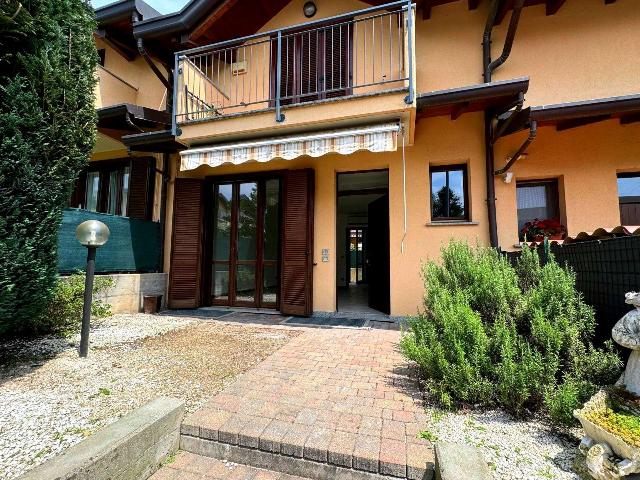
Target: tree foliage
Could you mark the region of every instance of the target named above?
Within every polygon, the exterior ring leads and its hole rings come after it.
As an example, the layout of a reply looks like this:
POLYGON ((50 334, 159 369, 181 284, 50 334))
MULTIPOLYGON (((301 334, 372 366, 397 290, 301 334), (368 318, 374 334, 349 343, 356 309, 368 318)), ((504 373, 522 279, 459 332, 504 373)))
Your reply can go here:
POLYGON ((38 330, 37 324, 55 288, 57 273, 57 234, 63 209, 67 202, 78 173, 87 162, 95 140, 94 73, 98 61, 93 36, 95 26, 93 10, 84 0, 5 0, 0 5, 0 157, 0 335, 29 333, 38 330))

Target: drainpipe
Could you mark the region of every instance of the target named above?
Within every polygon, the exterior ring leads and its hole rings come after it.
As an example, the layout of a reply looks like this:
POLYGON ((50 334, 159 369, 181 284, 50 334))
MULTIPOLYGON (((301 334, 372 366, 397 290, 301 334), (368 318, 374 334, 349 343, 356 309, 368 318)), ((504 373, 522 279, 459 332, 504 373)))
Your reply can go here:
POLYGON ((531 120, 530 127, 530 133, 527 139, 523 143, 516 153, 510 159, 505 166, 499 169, 494 172, 495 175, 500 175, 506 173, 525 152, 526 150, 536 137, 537 133, 537 120, 531 120))
MULTIPOLYGON (((502 53, 496 60, 491 61, 491 37, 498 11, 500 0, 493 0, 491 4, 483 35, 483 79, 485 83, 491 82, 493 71, 503 64, 510 55, 521 12, 524 5, 524 0, 516 0, 511 17, 502 53)), ((485 158, 487 197, 487 205, 490 243, 493 248, 499 248, 497 228, 495 186, 494 180, 495 160, 493 144, 495 136, 494 131, 495 114, 485 109, 484 126, 485 158)))

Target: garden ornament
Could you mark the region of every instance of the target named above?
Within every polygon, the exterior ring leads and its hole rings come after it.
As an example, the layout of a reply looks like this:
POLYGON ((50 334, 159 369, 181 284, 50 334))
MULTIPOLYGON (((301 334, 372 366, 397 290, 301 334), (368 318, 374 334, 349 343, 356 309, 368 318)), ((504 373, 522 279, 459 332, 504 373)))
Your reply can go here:
POLYGON ((629 392, 640 395, 640 293, 636 292, 630 292, 625 295, 625 303, 632 305, 636 308, 629 312, 617 322, 612 331, 612 336, 615 342, 622 346, 632 350, 624 372, 617 384, 624 385, 629 392))
POLYGON ((633 415, 638 415, 637 402, 626 397, 640 399, 640 292, 630 292, 625 295, 625 302, 636 307, 618 321, 612 330, 612 337, 618 344, 632 350, 625 371, 616 385, 624 394, 621 398, 614 388, 602 389, 597 393, 579 410, 574 410, 574 415, 581 423, 585 433, 580 445, 580 450, 585 456, 585 462, 591 476, 599 480, 615 480, 627 478, 640 478, 636 474, 640 473, 640 445, 635 441, 629 439, 628 434, 612 427, 601 417, 602 412, 622 412, 633 415))

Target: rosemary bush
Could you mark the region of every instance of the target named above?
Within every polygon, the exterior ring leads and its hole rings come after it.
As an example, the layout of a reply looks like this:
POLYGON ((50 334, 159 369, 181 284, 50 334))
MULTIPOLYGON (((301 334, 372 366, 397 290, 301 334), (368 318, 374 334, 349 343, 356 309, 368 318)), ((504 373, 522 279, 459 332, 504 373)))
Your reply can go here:
POLYGON ((447 407, 463 404, 486 406, 500 406, 517 416, 544 409, 556 423, 572 423, 572 412, 602 385, 615 382, 620 373, 621 363, 611 344, 600 350, 592 345, 595 322, 593 309, 585 303, 575 288, 575 277, 571 271, 560 266, 551 257, 546 265, 541 266, 536 250, 525 249, 515 266, 495 250, 452 241, 442 249, 442 263, 430 262, 423 266, 425 285, 424 308, 420 314, 410 319, 408 329, 403 335, 401 345, 403 353, 418 364, 429 389, 447 407))

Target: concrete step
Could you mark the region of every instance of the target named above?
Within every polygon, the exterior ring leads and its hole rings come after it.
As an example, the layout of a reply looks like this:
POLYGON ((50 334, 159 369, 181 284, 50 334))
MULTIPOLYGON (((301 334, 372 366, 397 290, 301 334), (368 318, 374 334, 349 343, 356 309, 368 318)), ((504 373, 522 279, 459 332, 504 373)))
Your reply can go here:
POLYGON ((180 448, 184 451, 203 456, 316 480, 336 478, 355 480, 380 480, 392 478, 404 478, 412 480, 427 480, 433 478, 434 455, 432 446, 427 442, 416 437, 387 438, 366 434, 363 430, 351 432, 266 418, 245 414, 205 408, 184 420, 181 429, 180 448))
POLYGON ((175 459, 158 470, 149 480, 271 480, 308 480, 303 477, 295 476, 216 459, 181 451, 176 455, 175 459))

